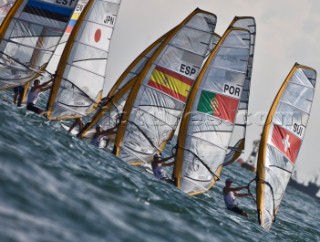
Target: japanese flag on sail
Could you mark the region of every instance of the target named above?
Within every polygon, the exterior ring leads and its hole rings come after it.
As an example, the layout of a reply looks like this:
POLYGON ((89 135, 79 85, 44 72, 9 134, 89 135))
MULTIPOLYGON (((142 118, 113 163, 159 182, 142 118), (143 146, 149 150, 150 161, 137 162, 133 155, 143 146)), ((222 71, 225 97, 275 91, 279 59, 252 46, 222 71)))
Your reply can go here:
POLYGON ((299 138, 289 131, 277 125, 274 125, 272 132, 272 144, 278 149, 294 164, 295 162, 300 149, 301 143, 302 142, 299 138))
POLYGON ((209 114, 213 116, 229 122, 234 123, 239 103, 239 99, 232 98, 227 96, 207 91, 203 90, 201 93, 200 99, 198 104, 197 111, 209 114))
POLYGON ((107 26, 95 23, 87 22, 88 23, 81 28, 83 32, 80 38, 80 42, 99 49, 107 51, 108 50, 113 29, 107 26))

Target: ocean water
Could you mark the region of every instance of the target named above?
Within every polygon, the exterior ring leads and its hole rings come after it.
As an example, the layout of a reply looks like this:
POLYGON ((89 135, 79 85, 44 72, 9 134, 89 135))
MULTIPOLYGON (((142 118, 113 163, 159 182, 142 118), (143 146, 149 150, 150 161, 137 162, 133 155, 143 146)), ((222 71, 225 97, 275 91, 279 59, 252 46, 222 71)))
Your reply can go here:
POLYGON ((171 185, 157 180, 142 167, 134 167, 129 165, 105 151, 97 149, 89 144, 67 134, 58 123, 47 121, 39 116, 8 104, 11 100, 0 100, 0 242, 85 242, 150 241, 157 242, 172 241, 176 242, 197 241, 320 241, 320 205, 319 201, 289 187, 284 197, 275 223, 268 233, 258 226, 254 201, 250 197, 237 199, 240 204, 249 214, 249 218, 243 218, 225 209, 222 194, 225 177, 232 177, 235 185, 246 185, 255 175, 243 169, 237 164, 233 164, 224 170, 220 180, 207 194, 194 197, 189 197, 171 185))

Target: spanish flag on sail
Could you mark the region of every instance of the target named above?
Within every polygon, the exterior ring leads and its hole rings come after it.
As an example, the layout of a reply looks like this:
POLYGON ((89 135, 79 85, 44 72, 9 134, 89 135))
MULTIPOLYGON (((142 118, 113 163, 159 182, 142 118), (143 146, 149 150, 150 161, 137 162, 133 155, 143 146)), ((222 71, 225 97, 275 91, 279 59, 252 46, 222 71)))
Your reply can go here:
POLYGON ((147 85, 167 94, 172 97, 181 101, 181 102, 185 102, 189 94, 189 92, 193 84, 193 80, 192 80, 177 73, 164 68, 159 66, 157 66, 154 70, 149 81, 147 85))
POLYGON ((239 103, 239 99, 232 98, 224 95, 211 92, 203 90, 201 93, 200 99, 198 104, 197 111, 209 114, 213 116, 229 122, 234 123, 239 103))

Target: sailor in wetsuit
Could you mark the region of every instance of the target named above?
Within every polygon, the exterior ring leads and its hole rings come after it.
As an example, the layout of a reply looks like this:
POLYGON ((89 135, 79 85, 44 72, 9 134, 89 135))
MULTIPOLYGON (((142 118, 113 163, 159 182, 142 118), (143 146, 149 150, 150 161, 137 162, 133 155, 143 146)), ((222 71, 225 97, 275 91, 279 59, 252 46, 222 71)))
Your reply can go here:
POLYGON ((247 189, 250 187, 246 186, 237 187, 235 188, 231 187, 232 181, 233 183, 232 179, 228 178, 225 183, 225 187, 223 188, 223 192, 225 204, 228 210, 230 210, 234 212, 242 215, 246 217, 248 217, 247 213, 238 207, 238 205, 236 201, 236 197, 245 197, 251 195, 248 193, 242 194, 238 194, 237 191, 239 191, 243 189, 247 189))
POLYGON ((74 121, 71 125, 68 131, 68 133, 72 133, 70 132, 77 126, 79 127, 79 131, 81 131, 83 129, 84 125, 84 124, 81 117, 80 118, 76 118, 74 121))
POLYGON ((52 87, 51 86, 47 86, 53 79, 50 80, 40 85, 40 80, 36 79, 32 88, 30 89, 27 100, 27 110, 33 111, 34 112, 38 114, 42 114, 44 111, 41 109, 35 106, 36 103, 38 99, 40 93, 45 91, 52 87))
POLYGON ((171 156, 163 159, 162 160, 160 155, 156 153, 153 158, 151 165, 152 165, 152 170, 155 177, 162 180, 170 180, 170 179, 166 174, 162 167, 168 166, 172 166, 174 163, 174 161, 165 163, 165 161, 169 160, 175 156, 173 155, 171 156))
POLYGON ((103 142, 102 142, 104 137, 107 136, 114 134, 116 134, 117 130, 117 126, 114 127, 106 130, 104 132, 101 126, 102 125, 98 125, 100 124, 96 125, 96 132, 93 136, 90 143, 99 148, 104 148, 103 142))
POLYGON ((23 99, 24 87, 21 85, 18 86, 13 88, 14 94, 13 98, 14 104, 18 106, 19 107, 21 107, 22 101, 23 99))

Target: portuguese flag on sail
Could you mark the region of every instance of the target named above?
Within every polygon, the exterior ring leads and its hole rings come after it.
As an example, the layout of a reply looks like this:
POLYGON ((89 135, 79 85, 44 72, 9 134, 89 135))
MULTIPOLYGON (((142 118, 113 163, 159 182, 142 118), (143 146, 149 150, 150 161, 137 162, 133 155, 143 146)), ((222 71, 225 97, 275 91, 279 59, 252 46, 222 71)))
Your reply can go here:
POLYGON ((198 104, 197 111, 212 115, 213 116, 229 122, 234 123, 237 112, 239 101, 238 99, 233 98, 219 94, 203 90, 201 93, 200 99, 198 104))

